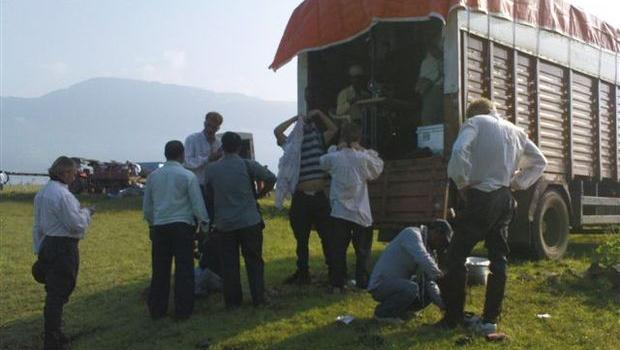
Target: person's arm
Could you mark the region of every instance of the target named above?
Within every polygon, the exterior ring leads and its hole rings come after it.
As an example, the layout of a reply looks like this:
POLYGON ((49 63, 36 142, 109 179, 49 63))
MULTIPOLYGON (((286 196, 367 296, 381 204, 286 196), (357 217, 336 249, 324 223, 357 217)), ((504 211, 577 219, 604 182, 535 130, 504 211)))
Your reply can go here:
POLYGON ((547 161, 546 159, 538 147, 523 133, 525 140, 525 145, 523 153, 519 160, 518 169, 511 181, 511 188, 515 190, 525 190, 534 184, 542 175, 547 165, 547 161))
POLYGON ((77 199, 71 194, 65 194, 60 201, 60 220, 70 229, 71 233, 75 233, 80 234, 84 233, 91 220, 91 213, 89 208, 81 208, 77 199))
POLYGON ((441 296, 441 293, 439 288, 436 282, 435 281, 431 281, 426 284, 426 292, 433 304, 434 304, 442 310, 445 310, 445 304, 441 296))
POLYGON ((331 152, 328 152, 328 153, 321 156, 319 160, 319 165, 320 169, 328 173, 330 173, 330 172, 332 168, 332 164, 335 153, 335 152, 332 147, 334 146, 330 147, 331 152))
POLYGON ((274 130, 274 136, 275 136, 278 143, 280 145, 284 144, 287 137, 284 133, 288 128, 298 120, 299 116, 295 116, 279 124, 274 130))
POLYGON ((34 221, 32 230, 33 238, 33 250, 34 254, 38 254, 39 248, 39 246, 42 240, 43 234, 41 230, 39 219, 39 215, 37 214, 38 208, 37 202, 35 199, 33 211, 34 213, 34 221))
POLYGON ((334 122, 326 115, 321 111, 316 109, 309 112, 308 115, 310 117, 317 116, 323 123, 327 129, 323 134, 324 142, 327 144, 329 144, 338 131, 338 128, 334 122))
POLYGON ((425 247, 419 229, 410 228, 406 228, 406 230, 413 230, 403 241, 403 245, 405 249, 422 269, 427 276, 433 281, 439 279, 442 275, 442 273, 432 256, 428 252, 425 247))
POLYGON ((185 161, 184 166, 188 169, 194 170, 199 168, 205 165, 209 160, 210 155, 204 156, 199 155, 196 146, 195 142, 190 135, 186 138, 185 143, 185 161))
POLYGON ((274 188, 276 181, 276 175, 262 165, 255 161, 251 161, 248 163, 256 179, 260 180, 264 182, 264 186, 261 190, 257 195, 260 198, 264 197, 268 193, 274 188))
POLYGON ((366 170, 365 168, 366 181, 371 181, 379 177, 383 170, 384 163, 376 151, 368 149, 370 150, 363 150, 362 153, 365 160, 366 170))
POLYGON ((143 200, 143 212, 144 218, 149 226, 153 226, 154 219, 153 216, 153 210, 152 187, 152 179, 149 175, 146 182, 143 200))
POLYGON ((472 123, 467 121, 463 126, 455 142, 448 165, 448 177, 452 179, 460 191, 469 185, 469 179, 471 172, 472 165, 471 162, 471 147, 477 135, 477 127, 472 123))
POLYGON ((348 89, 344 89, 338 94, 337 101, 337 105, 336 114, 339 116, 345 115, 349 113, 351 106, 349 102, 348 93, 347 95, 348 89))
POLYGON ((193 174, 189 178, 188 191, 190 201, 192 208, 193 213, 196 218, 198 218, 200 224, 206 225, 209 221, 209 217, 205 205, 197 177, 193 174))

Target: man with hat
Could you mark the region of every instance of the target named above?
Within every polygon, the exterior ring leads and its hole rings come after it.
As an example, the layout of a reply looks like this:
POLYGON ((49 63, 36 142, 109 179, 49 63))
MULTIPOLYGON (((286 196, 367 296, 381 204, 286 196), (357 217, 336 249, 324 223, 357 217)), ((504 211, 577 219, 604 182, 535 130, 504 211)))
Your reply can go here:
POLYGON ((408 227, 402 230, 386 247, 376 264, 370 278, 368 289, 374 300, 380 302, 375 309, 374 316, 378 321, 393 323, 403 323, 409 313, 418 311, 433 303, 443 310, 445 307, 436 282, 443 274, 433 257, 432 252, 442 252, 447 248, 454 232, 446 220, 437 219, 426 227, 408 227))

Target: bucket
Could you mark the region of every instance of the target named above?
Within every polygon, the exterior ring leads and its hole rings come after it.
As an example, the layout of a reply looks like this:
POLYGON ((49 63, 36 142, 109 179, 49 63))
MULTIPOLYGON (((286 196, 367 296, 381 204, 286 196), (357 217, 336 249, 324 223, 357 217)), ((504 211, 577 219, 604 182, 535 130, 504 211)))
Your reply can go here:
POLYGON ((490 262, 488 259, 480 257, 472 257, 467 257, 466 261, 468 284, 473 285, 486 285, 487 279, 490 272, 489 268, 490 262))

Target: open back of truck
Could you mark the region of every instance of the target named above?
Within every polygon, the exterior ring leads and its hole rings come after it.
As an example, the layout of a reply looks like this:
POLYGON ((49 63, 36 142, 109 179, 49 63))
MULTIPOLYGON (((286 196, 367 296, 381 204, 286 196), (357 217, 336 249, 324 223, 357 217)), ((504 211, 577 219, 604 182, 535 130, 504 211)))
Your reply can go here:
MULTIPOLYGON (((371 43, 367 51, 369 56, 381 56, 377 48, 389 46, 423 27, 414 25, 435 18, 443 22, 443 131, 444 151, 431 157, 387 158, 383 175, 370 185, 371 204, 376 228, 394 228, 428 222, 437 217, 448 218, 457 204, 446 177, 446 169, 451 147, 460 128, 468 102, 481 96, 493 100, 501 114, 526 131, 547 157, 549 165, 542 179, 528 190, 515 193, 520 206, 511 227, 510 241, 513 245, 533 249, 538 256, 556 258, 565 253, 569 226, 619 224, 620 220, 620 131, 618 119, 620 108, 620 31, 561 0, 541 0, 529 2, 504 1, 434 0, 422 1, 392 0, 354 1, 306 0, 293 12, 271 67, 275 70, 297 54, 299 112, 304 113, 308 107, 303 100, 303 91, 311 83, 319 86, 331 97, 342 87, 340 73, 345 70, 344 58, 365 50, 360 42, 371 43)), ((399 74, 406 76, 411 65, 420 65, 419 59, 404 60, 405 65, 398 65, 398 58, 391 57, 392 61, 371 60, 369 66, 373 74, 381 71, 381 62, 397 68, 399 74)), ((398 127, 383 135, 403 133, 398 127)), ((410 147, 407 143, 391 142, 402 147, 410 147)), ((396 44, 396 52, 407 52, 396 44)), ((394 154, 385 151, 381 156, 394 154)))

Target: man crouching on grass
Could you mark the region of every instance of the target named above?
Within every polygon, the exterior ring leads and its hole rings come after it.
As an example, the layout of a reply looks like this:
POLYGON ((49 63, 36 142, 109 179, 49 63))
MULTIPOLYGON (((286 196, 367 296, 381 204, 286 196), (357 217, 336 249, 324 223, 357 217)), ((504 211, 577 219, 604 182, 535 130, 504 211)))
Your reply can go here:
POLYGON ((68 189, 68 185, 75 180, 76 166, 72 159, 62 155, 53 164, 49 170, 50 181, 35 195, 34 204, 33 248, 38 257, 37 262, 33 265, 32 272, 35 279, 39 282, 45 284, 46 295, 44 310, 44 349, 65 349, 68 341, 62 332, 62 315, 64 305, 75 288, 79 265, 78 241, 82 239, 94 213, 94 208, 83 208, 75 197, 68 189))
POLYGON ((208 216, 197 178, 194 173, 184 168, 182 164, 184 160, 184 147, 181 141, 168 141, 165 147, 165 156, 167 160, 164 166, 151 173, 147 179, 143 205, 144 216, 150 228, 150 237, 152 244, 152 277, 148 300, 148 305, 151 317, 157 319, 165 316, 167 312, 172 258, 175 262, 175 317, 180 320, 189 318, 192 313, 194 304, 194 291, 193 242, 196 222, 194 218, 199 219, 198 224, 207 227, 208 221, 208 216))
POLYGON ((379 302, 375 310, 374 316, 378 321, 392 323, 403 323, 412 312, 417 312, 434 302, 442 311, 445 307, 436 281, 443 275, 430 252, 443 252, 448 246, 453 234, 452 229, 447 221, 438 219, 431 223, 426 230, 415 227, 409 227, 402 230, 386 247, 375 266, 369 282, 368 289, 374 300, 379 302))

